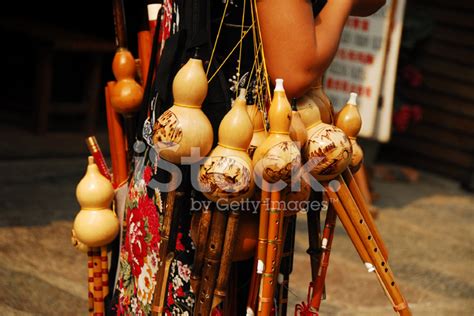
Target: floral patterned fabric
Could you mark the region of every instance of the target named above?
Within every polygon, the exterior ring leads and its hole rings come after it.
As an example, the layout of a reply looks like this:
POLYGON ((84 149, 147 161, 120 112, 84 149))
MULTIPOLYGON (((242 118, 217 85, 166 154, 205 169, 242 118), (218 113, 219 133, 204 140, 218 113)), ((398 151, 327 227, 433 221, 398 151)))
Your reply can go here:
MULTIPOLYGON (((132 179, 126 205, 126 227, 124 231, 124 242, 120 251, 120 268, 117 286, 118 294, 118 303, 116 307, 117 315, 150 315, 151 311, 154 291, 156 284, 155 276, 161 263, 158 258, 160 243, 160 227, 163 220, 162 215, 162 205, 160 191, 150 188, 149 184, 152 178, 152 170, 151 166, 145 166, 143 176, 137 180, 136 178, 132 179)), ((167 315, 191 315, 194 304, 194 295, 191 290, 190 283, 191 267, 194 254, 194 248, 189 233, 189 213, 185 212, 180 220, 176 242, 175 257, 171 264, 167 287, 168 291, 165 304, 165 311, 167 315)))

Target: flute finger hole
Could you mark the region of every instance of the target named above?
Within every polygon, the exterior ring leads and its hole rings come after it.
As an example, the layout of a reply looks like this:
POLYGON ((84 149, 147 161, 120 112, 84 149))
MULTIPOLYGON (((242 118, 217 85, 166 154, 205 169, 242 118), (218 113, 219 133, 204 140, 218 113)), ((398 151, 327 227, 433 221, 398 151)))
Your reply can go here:
POLYGON ((395 284, 395 282, 393 280, 391 283, 391 286, 394 286, 395 284))
POLYGON ((363 222, 362 218, 359 222, 360 222, 361 225, 363 222))
POLYGON ((379 250, 376 248, 374 248, 374 252, 377 252, 379 250))
POLYGON ((388 268, 385 268, 385 272, 388 272, 388 268))
POLYGON ((384 266, 385 264, 385 262, 381 262, 381 265, 384 266))
POLYGON ((372 240, 370 239, 372 238, 369 234, 368 239, 368 240, 372 240))

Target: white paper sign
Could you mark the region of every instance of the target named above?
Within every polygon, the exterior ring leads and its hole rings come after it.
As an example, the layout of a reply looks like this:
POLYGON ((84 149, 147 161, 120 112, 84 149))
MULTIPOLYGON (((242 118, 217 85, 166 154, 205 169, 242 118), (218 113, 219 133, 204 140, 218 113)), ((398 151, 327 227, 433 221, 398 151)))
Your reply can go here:
POLYGON ((336 111, 346 104, 350 92, 355 92, 359 94, 358 101, 359 108, 362 118, 362 127, 359 135, 363 137, 373 137, 382 82, 388 37, 391 1, 387 1, 386 5, 369 17, 364 18, 358 17, 349 17, 341 37, 340 45, 335 58, 325 74, 324 83, 326 93, 332 101, 336 111))

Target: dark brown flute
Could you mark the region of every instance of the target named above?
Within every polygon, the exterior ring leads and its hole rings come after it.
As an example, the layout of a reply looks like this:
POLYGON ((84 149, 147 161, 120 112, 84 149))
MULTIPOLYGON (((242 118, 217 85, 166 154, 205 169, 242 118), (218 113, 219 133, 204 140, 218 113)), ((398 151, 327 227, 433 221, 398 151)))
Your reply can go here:
POLYGON ((215 287, 220 265, 226 227, 226 223, 227 217, 225 213, 221 211, 215 210, 212 215, 212 219, 206 254, 202 274, 202 279, 200 289, 195 306, 195 315, 207 316, 211 312, 211 308, 215 287))
MULTIPOLYGON (((318 272, 319 262, 321 250, 321 230, 320 211, 308 209, 307 212, 307 223, 308 235, 309 247, 307 252, 310 257, 311 267, 312 280, 316 279, 318 272)), ((314 190, 311 194, 311 200, 323 201, 322 192, 314 192, 314 190)))
MULTIPOLYGON (((162 309, 164 301, 162 290, 162 284, 166 282, 165 274, 166 266, 166 261, 169 251, 169 243, 172 227, 175 203, 178 194, 180 199, 184 193, 180 192, 177 193, 176 190, 172 190, 167 193, 165 211, 162 228, 159 252, 159 258, 161 263, 155 276, 157 280, 154 293, 152 309, 152 315, 160 315, 163 311, 162 309)), ((177 177, 171 174, 170 184, 174 185, 177 177)))
POLYGON ((264 181, 261 193, 261 201, 259 219, 259 226, 257 250, 257 254, 255 258, 254 266, 252 274, 247 305, 247 309, 251 309, 255 313, 260 285, 261 281, 261 277, 264 271, 264 266, 266 258, 268 231, 269 206, 270 200, 270 192, 268 186, 264 181))
POLYGON ((212 309, 218 306, 223 302, 226 297, 227 288, 228 284, 230 271, 232 263, 232 258, 237 238, 238 227, 239 223, 239 211, 232 211, 229 216, 225 233, 225 238, 223 246, 221 262, 214 292, 214 296, 212 304, 212 309))
POLYGON ((321 257, 319 261, 320 265, 318 270, 318 274, 315 279, 313 279, 314 288, 313 295, 311 301, 310 306, 317 311, 319 311, 320 306, 325 286, 325 282, 326 274, 328 269, 331 247, 334 235, 335 226, 336 224, 337 214, 333 206, 330 205, 327 212, 323 234, 322 242, 321 249, 322 247, 321 257))
POLYGON ((206 252, 207 241, 209 233, 209 229, 211 224, 211 218, 212 212, 207 208, 203 208, 201 216, 199 222, 199 226, 196 244, 195 256, 193 266, 191 277, 191 285, 194 293, 199 293, 203 265, 204 261, 204 257, 206 252))
POLYGON ((283 280, 278 280, 278 310, 280 315, 286 315, 287 313, 288 296, 289 282, 289 278, 293 268, 294 247, 295 237, 296 219, 296 215, 286 218, 284 224, 284 228, 285 234, 283 250, 280 269, 280 274, 283 278, 283 280))

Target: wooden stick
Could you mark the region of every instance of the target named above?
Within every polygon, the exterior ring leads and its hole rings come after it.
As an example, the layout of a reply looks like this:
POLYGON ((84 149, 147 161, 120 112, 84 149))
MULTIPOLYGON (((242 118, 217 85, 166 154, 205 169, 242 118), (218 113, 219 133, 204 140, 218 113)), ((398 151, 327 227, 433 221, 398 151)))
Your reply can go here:
POLYGON ((195 255, 191 277, 191 285, 194 293, 199 293, 202 271, 206 249, 207 241, 209 233, 209 229, 211 224, 211 217, 212 213, 209 209, 205 207, 202 211, 201 217, 199 223, 198 235, 196 245, 195 255))
POLYGON ((254 263, 253 273, 251 278, 247 308, 255 312, 256 308, 258 295, 261 281, 261 277, 264 271, 264 265, 266 258, 268 231, 269 206, 270 200, 269 184, 267 182, 263 182, 261 194, 261 199, 259 219, 259 230, 258 237, 257 252, 254 263))
MULTIPOLYGON (((315 280, 318 274, 318 270, 321 251, 321 230, 320 211, 308 209, 307 212, 307 227, 309 247, 308 246, 307 252, 310 257, 312 280, 315 280)), ((321 192, 316 192, 312 191, 311 194, 311 200, 317 200, 321 201, 323 200, 321 192)))
POLYGON ((237 237, 239 221, 239 211, 232 211, 229 215, 225 232, 225 236, 222 253, 221 261, 218 275, 214 292, 214 296, 212 304, 212 309, 218 306, 223 302, 226 297, 230 271, 232 263, 232 258, 237 237))
POLYGON ((289 277, 292 271, 293 265, 294 249, 296 221, 296 214, 289 217, 285 217, 283 232, 284 230, 284 236, 283 238, 284 242, 281 259, 280 274, 283 278, 282 280, 278 279, 278 285, 279 289, 278 293, 278 310, 280 315, 287 315, 288 294, 289 282, 289 277))
POLYGON ((109 288, 108 267, 108 261, 107 246, 102 246, 101 248, 100 246, 101 256, 100 255, 101 263, 102 283, 103 294, 103 298, 105 299, 109 293, 109 288))
MULTIPOLYGON (((165 211, 160 239, 159 260, 161 263, 155 276, 156 282, 152 305, 152 316, 161 315, 162 311, 163 313, 164 298, 166 291, 166 287, 163 288, 163 284, 167 284, 167 280, 165 270, 167 269, 166 265, 166 261, 168 258, 170 244, 169 243, 172 226, 176 198, 177 194, 176 190, 171 190, 167 193, 165 211)), ((170 180, 170 187, 175 186, 176 177, 172 172, 170 180)), ((181 196, 185 193, 179 192, 181 196)))
POLYGON ((113 82, 108 82, 105 93, 106 97, 106 103, 107 121, 109 137, 111 160, 112 160, 113 178, 113 184, 115 188, 119 187, 127 181, 128 177, 128 171, 126 143, 123 128, 120 119, 119 114, 115 112, 110 103, 109 91, 115 83, 113 82))
POLYGON ((380 248, 375 239, 367 224, 364 220, 362 215, 347 186, 342 176, 338 176, 337 179, 341 185, 337 193, 337 195, 342 202, 343 205, 363 243, 368 252, 374 266, 384 289, 389 296, 389 299, 393 302, 395 311, 403 316, 407 315, 411 315, 408 305, 395 281, 393 273, 388 263, 380 252, 380 248))
POLYGON ((92 248, 88 248, 87 254, 88 256, 88 307, 89 315, 93 315, 94 311, 94 273, 93 256, 93 252, 92 248))
POLYGON ((336 223, 337 215, 336 211, 332 205, 330 205, 326 216, 325 225, 323 232, 322 247, 321 245, 322 250, 321 255, 319 262, 319 266, 317 278, 313 279, 314 289, 311 301, 310 306, 316 310, 319 311, 320 306, 325 286, 325 280, 328 267, 331 248, 336 223))
POLYGON ((202 280, 199 293, 195 305, 195 314, 198 315, 207 316, 211 311, 212 302, 221 259, 222 252, 222 248, 224 241, 227 217, 223 211, 215 210, 212 215, 212 219, 205 260, 202 275, 202 280))
POLYGON ((92 255, 93 262, 93 266, 94 288, 94 316, 101 316, 105 315, 104 312, 104 300, 102 282, 102 273, 100 253, 100 248, 92 247, 93 257, 92 255))
POLYGON ((283 211, 279 208, 280 196, 280 192, 275 190, 276 191, 271 191, 271 195, 269 215, 268 232, 268 240, 265 264, 265 271, 262 276, 261 287, 261 294, 259 298, 259 302, 258 315, 270 315, 273 304, 273 297, 276 284, 274 283, 278 258, 279 248, 278 240, 281 222, 281 214, 283 211))
POLYGON ((370 214, 366 200, 360 190, 350 170, 346 169, 343 173, 343 177, 363 217, 374 237, 385 260, 388 260, 388 251, 384 243, 378 230, 375 225, 372 215, 370 214))
POLYGON ((142 82, 142 86, 146 86, 148 75, 149 66, 151 57, 152 43, 152 36, 149 30, 144 30, 139 32, 138 33, 138 53, 140 61, 140 65, 142 82))

